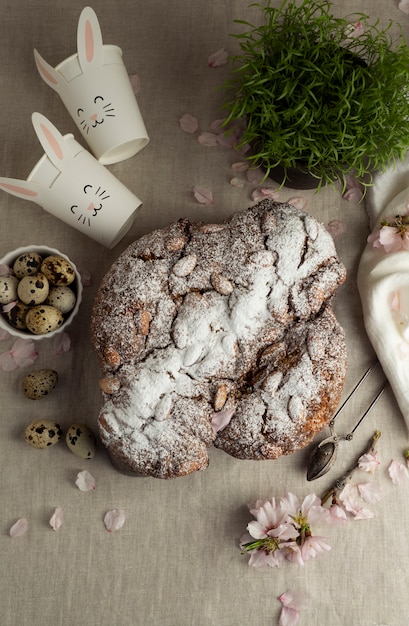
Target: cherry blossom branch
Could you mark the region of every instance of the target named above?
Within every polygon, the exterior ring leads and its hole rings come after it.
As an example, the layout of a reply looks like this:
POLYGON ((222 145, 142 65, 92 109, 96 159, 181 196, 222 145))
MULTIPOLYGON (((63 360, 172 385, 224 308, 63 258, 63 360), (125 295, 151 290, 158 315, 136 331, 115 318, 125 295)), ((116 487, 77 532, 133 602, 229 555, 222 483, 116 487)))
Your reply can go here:
POLYGON ((359 456, 354 466, 344 474, 325 492, 321 498, 321 503, 322 505, 331 498, 335 504, 337 501, 337 497, 344 487, 351 481, 354 474, 359 468, 359 460, 363 455, 368 454, 374 455, 377 443, 382 433, 378 430, 376 430, 368 446, 359 456))

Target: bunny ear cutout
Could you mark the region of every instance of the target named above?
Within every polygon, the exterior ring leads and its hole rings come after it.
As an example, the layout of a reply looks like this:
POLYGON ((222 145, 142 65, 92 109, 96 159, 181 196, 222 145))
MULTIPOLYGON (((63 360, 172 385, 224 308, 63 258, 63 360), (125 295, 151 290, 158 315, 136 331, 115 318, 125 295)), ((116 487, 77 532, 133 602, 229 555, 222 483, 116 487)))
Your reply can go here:
POLYGON ((38 71, 40 75, 47 84, 58 93, 60 93, 63 86, 63 78, 51 65, 46 62, 36 49, 34 49, 34 55, 35 61, 38 71))
POLYGON ((62 135, 58 130, 46 117, 39 113, 36 112, 32 114, 32 122, 38 138, 45 152, 53 164, 60 170, 61 170, 64 161, 75 156, 62 135))
POLYGON ((81 13, 79 20, 77 32, 77 46, 79 63, 84 74, 90 69, 102 66, 102 61, 103 45, 102 36, 98 19, 94 10, 90 7, 85 7, 81 13))
POLYGON ((35 183, 31 183, 24 180, 20 180, 16 179, 0 177, 0 188, 14 196, 27 200, 30 200, 39 202, 40 196, 40 190, 39 186, 35 183))

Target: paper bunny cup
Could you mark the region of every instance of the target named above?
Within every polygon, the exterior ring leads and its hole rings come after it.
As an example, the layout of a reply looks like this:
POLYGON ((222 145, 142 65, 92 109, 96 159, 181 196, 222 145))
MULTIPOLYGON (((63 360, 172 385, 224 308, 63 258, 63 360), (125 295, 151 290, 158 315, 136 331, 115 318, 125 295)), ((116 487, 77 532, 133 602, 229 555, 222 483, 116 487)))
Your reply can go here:
POLYGON ((35 49, 34 54, 38 71, 45 82, 58 93, 85 140, 98 160, 104 164, 112 164, 131 157, 148 144, 149 138, 122 57, 122 49, 113 45, 103 45, 101 32, 97 16, 92 8, 86 6, 80 15, 77 34, 77 52, 54 68, 47 63, 35 49))
POLYGON ((45 155, 40 159, 26 180, 18 180, 10 178, 0 178, 0 188, 18 197, 36 202, 48 212, 90 237, 109 248, 114 247, 129 229, 142 202, 70 135, 63 136, 49 120, 39 113, 33 113, 32 120, 35 131, 45 151, 45 155))

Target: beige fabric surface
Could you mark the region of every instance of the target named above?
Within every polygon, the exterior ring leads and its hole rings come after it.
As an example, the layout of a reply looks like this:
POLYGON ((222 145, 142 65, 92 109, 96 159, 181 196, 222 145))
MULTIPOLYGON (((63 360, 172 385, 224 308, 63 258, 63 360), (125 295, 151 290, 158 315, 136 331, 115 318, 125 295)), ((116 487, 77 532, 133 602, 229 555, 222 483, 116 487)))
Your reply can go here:
MULTIPOLYGON (((207 56, 223 47, 233 54, 236 43, 228 34, 240 31, 233 19, 251 19, 258 13, 244 0, 95 0, 93 6, 100 20, 104 42, 120 45, 129 74, 139 74, 141 87, 138 99, 151 143, 135 157, 108 168, 144 202, 131 230, 111 252, 43 211, 39 206, 0 192, 0 257, 18 246, 41 243, 59 249, 92 274, 92 286, 85 288, 80 313, 70 329, 72 351, 56 356, 50 339, 40 343, 38 359, 32 369, 49 366, 59 371, 60 383, 52 395, 35 403, 23 397, 19 385, 26 371, 0 372, 0 555, 0 622, 1 626, 260 626, 278 623, 280 604, 277 597, 290 587, 309 597, 309 608, 301 613, 300 624, 342 626, 400 626, 408 622, 408 555, 409 482, 394 487, 386 471, 391 459, 401 460, 408 443, 407 429, 390 390, 386 392, 349 444, 342 445, 338 462, 331 472, 314 483, 305 481, 308 449, 275 461, 242 462, 212 449, 209 469, 191 476, 169 481, 124 476, 113 469, 101 445, 94 460, 84 462, 70 453, 63 443, 42 452, 28 447, 23 440, 24 427, 34 418, 57 419, 64 428, 79 420, 94 427, 100 404, 99 369, 90 344, 89 321, 93 299, 102 276, 122 250, 137 237, 182 217, 215 222, 251 205, 252 186, 247 181, 241 189, 230 186, 231 164, 239 159, 232 149, 204 147, 179 128, 179 118, 186 112, 198 117, 201 131, 221 115, 219 87, 229 74, 229 66, 208 68, 207 56), (281 569, 254 570, 237 544, 250 519, 247 503, 291 491, 301 498, 312 492, 322 494, 356 459, 377 427, 382 431, 378 454, 382 463, 374 479, 382 485, 383 499, 372 506, 375 518, 320 529, 333 549, 300 567, 286 562, 281 569), (127 519, 123 529, 109 535, 102 522, 106 511, 122 507, 127 519), (82 494, 74 484, 78 471, 89 469, 98 481, 96 491, 82 494), (213 206, 198 205, 190 191, 197 184, 213 190, 213 206), (11 540, 10 526, 23 515, 30 522, 26 536, 11 540), (64 508, 65 524, 57 533, 47 523, 56 505, 64 508)), ((34 47, 54 66, 76 50, 76 25, 83 5, 80 1, 40 0, 36 2, 1 0, 0 75, 0 175, 24 179, 43 153, 30 121, 33 110, 44 114, 64 133, 72 132, 80 142, 76 128, 57 95, 40 79, 33 61, 34 47)), ((318 193, 302 192, 308 199, 308 211, 325 223, 341 219, 347 231, 336 240, 337 250, 349 273, 335 300, 335 310, 346 331, 349 366, 345 390, 346 394, 375 357, 364 330, 356 282, 357 265, 369 231, 365 207, 343 201, 339 188, 326 188, 318 193)), ((384 22, 390 18, 400 23, 404 34, 409 37, 409 16, 398 10, 398 0, 337 0, 334 11, 338 14, 361 10, 384 22)), ((340 433, 350 430, 378 387, 380 377, 375 375, 340 419, 340 433)), ((284 200, 301 194, 285 187, 280 194, 284 200)), ((13 339, 0 341, 0 352, 10 349, 13 339)))

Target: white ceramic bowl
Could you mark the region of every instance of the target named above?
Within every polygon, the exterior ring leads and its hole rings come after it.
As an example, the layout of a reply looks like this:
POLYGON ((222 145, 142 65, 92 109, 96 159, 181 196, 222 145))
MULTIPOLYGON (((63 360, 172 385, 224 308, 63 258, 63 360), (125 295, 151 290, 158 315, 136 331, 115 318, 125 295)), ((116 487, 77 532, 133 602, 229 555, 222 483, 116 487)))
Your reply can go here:
POLYGON ((76 296, 76 300, 74 308, 67 314, 63 324, 57 329, 51 332, 44 334, 34 334, 27 330, 20 330, 12 326, 8 321, 4 315, 0 312, 0 327, 6 331, 11 335, 24 339, 40 340, 52 337, 66 330, 73 320, 77 313, 82 299, 82 293, 83 289, 79 272, 76 266, 67 256, 56 249, 48 247, 44 245, 28 245, 14 250, 5 255, 0 261, 0 265, 6 265, 12 268, 15 261, 20 255, 30 252, 36 252, 44 258, 51 255, 57 255, 62 257, 68 261, 75 271, 76 277, 72 285, 73 290, 76 296))

